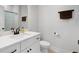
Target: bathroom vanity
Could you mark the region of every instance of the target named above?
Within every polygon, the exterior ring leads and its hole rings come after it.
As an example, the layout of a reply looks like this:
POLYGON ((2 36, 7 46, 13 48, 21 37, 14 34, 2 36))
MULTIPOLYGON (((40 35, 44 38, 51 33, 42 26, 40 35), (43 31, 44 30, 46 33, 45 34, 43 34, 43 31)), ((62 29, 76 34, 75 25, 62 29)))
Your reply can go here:
POLYGON ((40 34, 35 32, 24 32, 26 33, 21 33, 17 35, 11 35, 1 36, 0 39, 0 53, 39 53, 40 51, 40 34))

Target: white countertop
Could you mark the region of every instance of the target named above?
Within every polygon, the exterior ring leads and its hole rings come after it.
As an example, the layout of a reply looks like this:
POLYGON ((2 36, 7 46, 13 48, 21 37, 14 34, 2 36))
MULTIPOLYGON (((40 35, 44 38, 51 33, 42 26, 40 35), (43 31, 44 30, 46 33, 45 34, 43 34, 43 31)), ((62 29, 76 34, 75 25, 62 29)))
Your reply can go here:
POLYGON ((17 35, 11 35, 1 36, 0 39, 0 49, 11 45, 22 41, 32 37, 40 34, 36 32, 27 32, 25 33, 21 33, 17 35))

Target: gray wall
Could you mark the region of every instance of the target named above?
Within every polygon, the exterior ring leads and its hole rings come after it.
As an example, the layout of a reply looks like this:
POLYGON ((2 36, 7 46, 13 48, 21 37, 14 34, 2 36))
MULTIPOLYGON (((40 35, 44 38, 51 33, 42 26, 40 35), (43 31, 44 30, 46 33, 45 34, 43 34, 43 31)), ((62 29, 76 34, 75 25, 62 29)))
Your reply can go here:
POLYGON ((20 23, 21 27, 27 28, 27 26, 28 28, 27 23, 28 25, 27 20, 24 22, 22 22, 22 17, 27 16, 28 16, 28 10, 27 5, 20 5, 20 21, 21 25, 20 23))
MULTIPOLYGON (((38 6, 35 5, 22 5, 20 6, 20 17, 22 17, 22 16, 27 16, 27 19, 26 22, 23 22, 21 21, 21 27, 25 27, 27 29, 31 31, 38 31, 38 6)), ((21 19, 20 20, 21 20, 21 19)))
POLYGON ((54 49, 58 52, 67 52, 78 51, 79 53, 79 45, 77 44, 77 40, 79 40, 79 6, 63 6, 65 5, 53 6, 55 5, 51 6, 50 5, 48 6, 41 6, 43 5, 39 6, 39 31, 41 34, 41 39, 47 40, 47 41, 51 42, 51 47, 54 51, 54 49), (74 9, 73 16, 73 18, 69 20, 60 20, 60 18, 58 12, 62 10, 71 10, 69 9, 74 9), (52 33, 56 32, 61 36, 59 37, 54 37, 54 34, 52 33))
POLYGON ((38 31, 38 6, 34 5, 28 5, 28 29, 32 31, 38 31))

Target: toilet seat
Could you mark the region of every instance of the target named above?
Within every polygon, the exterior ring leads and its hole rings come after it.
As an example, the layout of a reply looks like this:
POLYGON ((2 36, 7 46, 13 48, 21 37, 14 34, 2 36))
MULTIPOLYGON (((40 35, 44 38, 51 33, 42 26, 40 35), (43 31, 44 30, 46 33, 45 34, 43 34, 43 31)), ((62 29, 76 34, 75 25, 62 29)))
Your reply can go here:
POLYGON ((40 41, 40 45, 45 46, 50 46, 50 43, 46 41, 40 41))
POLYGON ((50 46, 50 43, 47 41, 40 41, 40 51, 43 53, 48 53, 48 50, 50 46))

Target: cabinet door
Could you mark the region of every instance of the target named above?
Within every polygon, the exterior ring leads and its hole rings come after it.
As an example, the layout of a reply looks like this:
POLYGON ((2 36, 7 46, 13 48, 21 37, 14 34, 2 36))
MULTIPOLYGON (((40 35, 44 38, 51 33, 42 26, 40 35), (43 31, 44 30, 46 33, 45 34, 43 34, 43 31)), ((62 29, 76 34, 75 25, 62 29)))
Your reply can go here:
POLYGON ((36 42, 40 41, 40 37, 38 36, 36 36, 25 40, 21 42, 21 51, 25 50, 26 48, 31 46, 32 45, 36 42))
POLYGON ((25 50, 21 51, 21 53, 27 53, 27 52, 26 48, 25 50))
POLYGON ((0 49, 0 53, 19 53, 20 51, 20 44, 18 43, 19 44, 14 44, 4 48, 0 49))
POLYGON ((40 42, 39 41, 37 42, 30 47, 31 50, 30 53, 40 53, 40 42))
POLYGON ((20 52, 23 53, 40 53, 40 45, 39 41, 37 42, 36 42, 31 46, 28 47, 22 51, 20 52))

